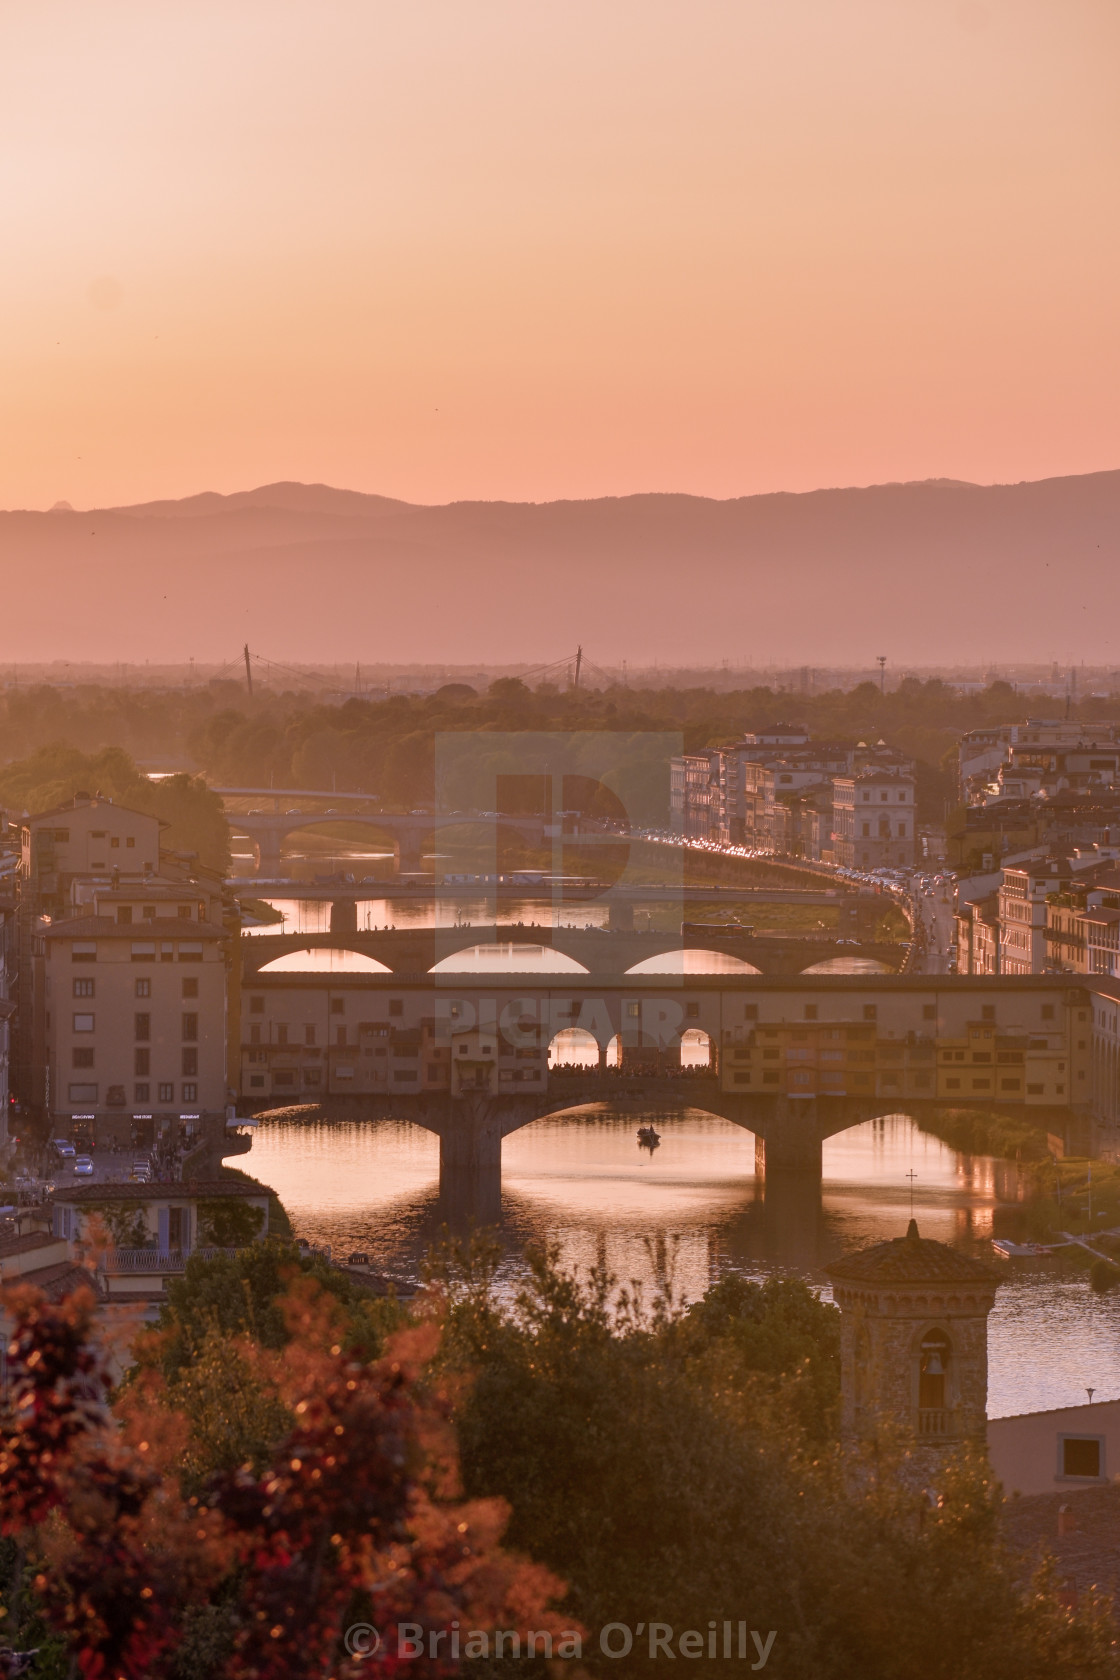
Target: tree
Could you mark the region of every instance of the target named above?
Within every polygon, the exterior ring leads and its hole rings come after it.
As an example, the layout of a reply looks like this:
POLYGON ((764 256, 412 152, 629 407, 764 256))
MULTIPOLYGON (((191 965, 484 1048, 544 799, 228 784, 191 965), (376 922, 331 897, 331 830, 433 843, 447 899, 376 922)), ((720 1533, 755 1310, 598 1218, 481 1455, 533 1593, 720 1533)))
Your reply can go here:
POLYGON ((231 1340, 247 1335, 266 1349, 278 1351, 288 1346, 292 1333, 283 1309, 284 1294, 300 1279, 312 1279, 320 1291, 336 1300, 348 1323, 343 1341, 380 1356, 387 1338, 409 1320, 395 1299, 375 1297, 318 1255, 297 1256, 290 1246, 271 1237, 231 1254, 205 1258, 197 1254, 188 1257, 183 1276, 169 1279, 155 1331, 133 1344, 138 1369, 155 1371, 169 1381, 189 1366, 212 1334, 231 1340))
POLYGON ((199 1238, 202 1246, 242 1248, 252 1243, 259 1234, 265 1218, 263 1210, 251 1206, 248 1202, 233 1198, 215 1198, 198 1202, 199 1238))
POLYGON ((26 1287, 8 1295, 16 1326, 10 1352, 12 1403, 0 1448, 0 1530, 25 1548, 37 1611, 68 1646, 82 1680, 208 1680, 304 1680, 393 1674, 400 1668, 393 1639, 369 1655, 350 1656, 341 1639, 347 1625, 412 1623, 422 1630, 422 1647, 408 1668, 423 1680, 455 1670, 432 1635, 447 1639, 451 1626, 562 1629, 547 1605, 563 1588, 550 1572, 505 1553, 500 1544, 506 1513, 499 1500, 460 1501, 447 1401, 424 1376, 440 1337, 434 1322, 399 1334, 383 1358, 371 1362, 342 1344, 340 1313, 311 1278, 294 1284, 282 1304, 291 1339, 282 1357, 246 1343, 241 1354, 291 1418, 263 1468, 245 1464, 213 1475, 202 1494, 186 1495, 178 1477, 188 1421, 170 1405, 155 1371, 130 1390, 113 1423, 105 1361, 91 1333, 92 1295, 84 1291, 57 1307, 26 1287))
MULTIPOLYGON (((1056 1673, 1097 1680, 1116 1675, 1110 1619, 1092 1602, 1072 1615, 1045 1574, 1030 1584, 999 1538, 999 1495, 983 1463, 968 1459, 949 1467, 942 1506, 930 1511, 891 1462, 870 1468, 842 1451, 836 1438, 837 1313, 798 1281, 725 1279, 688 1313, 666 1293, 648 1305, 601 1272, 565 1274, 548 1252, 532 1255, 529 1279, 513 1304, 498 1295, 485 1253, 446 1258, 437 1273, 448 1293, 450 1318, 441 1356, 472 1376, 456 1412, 467 1493, 509 1500, 511 1540, 565 1577, 573 1612, 592 1629, 608 1621, 701 1630, 705 1676, 742 1675, 741 1660, 707 1655, 706 1631, 726 1622, 777 1633, 772 1670, 789 1680, 911 1680, 985 1680, 1004 1670, 1039 1680, 1056 1673)), ((663 1659, 636 1642, 624 1668, 628 1676, 663 1672, 663 1659)))

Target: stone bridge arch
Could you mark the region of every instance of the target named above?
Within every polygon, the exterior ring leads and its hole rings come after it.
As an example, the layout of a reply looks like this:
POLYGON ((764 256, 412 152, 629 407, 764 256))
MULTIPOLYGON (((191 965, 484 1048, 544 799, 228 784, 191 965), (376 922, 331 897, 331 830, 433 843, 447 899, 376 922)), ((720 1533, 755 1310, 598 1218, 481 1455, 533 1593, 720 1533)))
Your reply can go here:
POLYGON ((472 826, 493 834, 497 830, 516 834, 528 845, 541 845, 545 828, 541 818, 513 815, 492 817, 374 812, 354 812, 347 810, 231 813, 226 816, 232 830, 247 836, 256 849, 260 875, 278 869, 282 859, 284 842, 294 834, 340 823, 364 828, 392 848, 397 874, 422 873, 424 845, 436 849, 441 833, 472 826))
POLYGON ((719 940, 661 933, 618 932, 605 929, 516 925, 464 927, 415 928, 311 934, 254 934, 242 941, 244 972, 256 972, 272 956, 313 946, 345 948, 369 954, 392 972, 411 977, 432 973, 438 965, 476 946, 521 944, 549 949, 575 962, 585 974, 603 979, 654 972, 681 972, 686 982, 690 974, 713 973, 687 961, 692 951, 730 958, 745 965, 732 973, 790 976, 805 972, 826 957, 868 957, 892 969, 900 966, 905 948, 894 945, 847 945, 833 941, 757 936, 719 940), (654 971, 642 963, 682 964, 654 971))

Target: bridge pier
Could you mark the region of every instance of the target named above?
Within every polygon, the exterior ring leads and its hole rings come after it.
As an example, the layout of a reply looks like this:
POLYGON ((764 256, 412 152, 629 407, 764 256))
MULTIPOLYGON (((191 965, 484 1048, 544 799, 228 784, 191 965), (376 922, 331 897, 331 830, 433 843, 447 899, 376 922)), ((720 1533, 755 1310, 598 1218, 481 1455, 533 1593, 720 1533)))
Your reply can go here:
POLYGON ((499 1101, 482 1092, 448 1099, 434 1128, 440 1137, 440 1210, 442 1219, 454 1233, 465 1233, 472 1226, 496 1224, 501 1214, 501 1175, 502 1115, 499 1101))
POLYGON ((399 875, 419 873, 423 871, 422 845, 419 833, 408 830, 402 832, 394 844, 394 859, 396 871, 399 875))
POLYGON ((282 843, 280 835, 274 830, 266 829, 253 835, 258 855, 258 874, 267 877, 273 877, 281 874, 282 864, 282 843))
POLYGON ((499 1100, 482 1092, 448 1099, 444 1119, 439 1128, 441 1177, 445 1171, 486 1171, 494 1169, 500 1173, 503 1130, 499 1100))
POLYGON ((339 899, 331 902, 329 927, 331 935, 357 934, 357 899, 339 899))
POLYGON ((819 1184, 822 1170, 822 1127, 816 1098, 783 1097, 772 1098, 762 1133, 756 1133, 756 1170, 768 1179, 773 1172, 805 1174, 814 1174, 819 1184))

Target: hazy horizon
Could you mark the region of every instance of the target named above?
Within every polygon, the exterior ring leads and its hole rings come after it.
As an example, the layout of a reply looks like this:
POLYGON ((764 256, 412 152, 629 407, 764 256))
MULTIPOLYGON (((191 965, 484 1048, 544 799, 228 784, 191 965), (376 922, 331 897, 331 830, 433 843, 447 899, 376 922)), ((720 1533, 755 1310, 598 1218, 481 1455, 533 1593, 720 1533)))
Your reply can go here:
POLYGON ((270 491, 291 489, 330 492, 416 508, 440 508, 479 504, 541 506, 569 503, 620 501, 660 496, 723 503, 773 496, 803 496, 832 491, 884 489, 915 486, 949 486, 976 489, 1008 488, 1029 483, 1045 483, 1058 478, 1088 478, 1120 470, 1119 466, 1068 474, 1045 474, 1036 479, 1018 478, 979 480, 930 475, 903 479, 867 481, 856 484, 819 484, 796 490, 769 488, 729 493, 719 496, 687 491, 670 486, 640 488, 584 495, 574 494, 533 500, 495 495, 419 500, 391 495, 381 489, 332 482, 328 480, 272 479, 230 490, 216 490, 209 486, 175 495, 141 496, 128 503, 93 502, 80 507, 63 496, 42 507, 13 506, 0 508, 2 512, 141 512, 164 506, 186 512, 191 504, 229 503, 270 491))
POLYGON ((681 493, 532 503, 504 501, 418 504, 321 485, 278 483, 236 493, 92 511, 0 511, 0 560, 8 573, 7 636, 0 636, 0 660, 202 660, 231 661, 246 640, 272 660, 294 663, 346 660, 498 664, 555 660, 581 644, 598 664, 872 667, 882 653, 894 668, 1011 660, 1120 666, 1120 632, 1112 605, 1120 569, 1120 469, 1107 472, 991 486, 936 480, 713 500, 681 493))

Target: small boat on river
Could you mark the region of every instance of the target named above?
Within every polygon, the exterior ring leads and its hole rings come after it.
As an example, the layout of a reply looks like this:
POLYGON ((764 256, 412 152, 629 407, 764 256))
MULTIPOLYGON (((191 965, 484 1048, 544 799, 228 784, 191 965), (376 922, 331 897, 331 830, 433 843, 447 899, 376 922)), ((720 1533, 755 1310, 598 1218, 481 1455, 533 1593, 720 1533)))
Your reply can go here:
POLYGON ((1051 1247, 1037 1242, 1019 1243, 1003 1238, 992 1238, 993 1251, 1001 1258, 1033 1258, 1051 1256, 1055 1250, 1051 1247))

